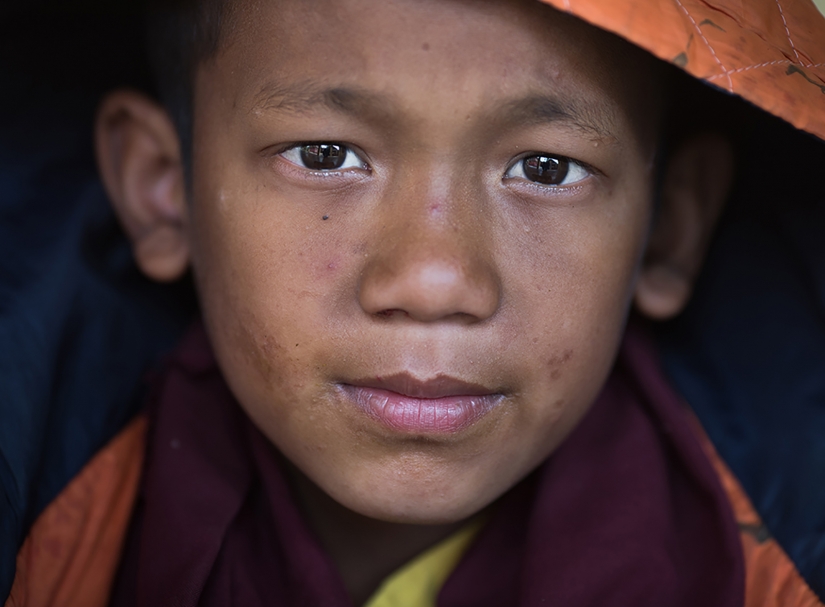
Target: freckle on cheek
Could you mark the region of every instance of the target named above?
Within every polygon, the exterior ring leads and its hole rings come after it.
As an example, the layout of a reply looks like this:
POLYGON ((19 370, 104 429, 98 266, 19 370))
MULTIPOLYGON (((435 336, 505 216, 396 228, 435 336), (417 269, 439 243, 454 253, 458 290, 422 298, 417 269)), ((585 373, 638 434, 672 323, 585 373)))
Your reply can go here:
POLYGON ((268 379, 271 375, 273 361, 279 357, 283 350, 282 346, 268 334, 257 335, 241 322, 238 328, 237 345, 249 365, 257 371, 263 377, 268 379))
POLYGON ((558 379, 562 374, 562 369, 571 359, 573 355, 573 349, 568 349, 561 353, 552 356, 547 360, 547 365, 550 369, 550 375, 552 379, 558 379))

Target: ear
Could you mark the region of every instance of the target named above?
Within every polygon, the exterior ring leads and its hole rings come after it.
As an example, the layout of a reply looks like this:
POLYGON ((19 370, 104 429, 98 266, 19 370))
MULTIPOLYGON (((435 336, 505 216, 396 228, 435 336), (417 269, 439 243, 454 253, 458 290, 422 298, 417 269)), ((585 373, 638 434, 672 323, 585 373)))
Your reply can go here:
POLYGON ((732 185, 734 170, 733 152, 728 140, 717 134, 702 134, 687 140, 673 154, 667 167, 661 193, 661 207, 653 225, 648 246, 635 291, 635 302, 638 309, 647 316, 661 320, 670 318, 681 312, 688 301, 711 240, 717 222, 732 185))
POLYGON ((158 281, 172 281, 184 275, 189 263, 189 248, 187 234, 187 210, 183 169, 179 141, 174 125, 165 110, 151 99, 137 92, 123 90, 109 94, 100 105, 96 121, 95 138, 98 166, 106 190, 123 227, 132 243, 134 256, 139 267, 149 277, 158 281))

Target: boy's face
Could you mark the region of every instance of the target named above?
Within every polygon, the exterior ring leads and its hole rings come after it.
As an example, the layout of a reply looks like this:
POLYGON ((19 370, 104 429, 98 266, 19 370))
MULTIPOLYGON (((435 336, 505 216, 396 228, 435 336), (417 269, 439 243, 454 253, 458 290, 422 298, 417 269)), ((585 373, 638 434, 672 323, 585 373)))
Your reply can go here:
POLYGON ((238 10, 217 56, 199 68, 195 88, 193 183, 188 236, 207 327, 228 383, 253 421, 300 470, 340 503, 367 516, 398 522, 446 523, 475 513, 516 483, 560 444, 593 402, 609 371, 620 340, 650 222, 657 106, 648 62, 631 62, 623 44, 533 1, 490 2, 398 0, 247 1, 238 10))

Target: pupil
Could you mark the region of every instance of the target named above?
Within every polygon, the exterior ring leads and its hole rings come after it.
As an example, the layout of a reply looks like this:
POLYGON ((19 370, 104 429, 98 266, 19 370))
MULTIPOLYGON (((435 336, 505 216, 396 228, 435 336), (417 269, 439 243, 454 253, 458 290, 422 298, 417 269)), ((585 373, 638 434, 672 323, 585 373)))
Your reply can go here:
POLYGON ((302 146, 301 151, 301 158, 307 168, 314 170, 324 170, 337 169, 341 167, 346 159, 347 151, 344 146, 337 144, 311 144, 302 146))
POLYGON ((547 156, 534 156, 524 159, 523 166, 526 177, 533 181, 549 185, 557 185, 563 182, 569 170, 569 162, 567 159, 547 156))

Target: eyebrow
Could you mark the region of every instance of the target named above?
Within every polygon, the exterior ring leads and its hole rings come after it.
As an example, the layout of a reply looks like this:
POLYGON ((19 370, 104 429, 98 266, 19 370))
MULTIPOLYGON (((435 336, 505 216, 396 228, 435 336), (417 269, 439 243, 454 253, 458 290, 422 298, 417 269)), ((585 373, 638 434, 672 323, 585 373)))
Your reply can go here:
POLYGON ((522 125, 527 124, 558 123, 581 131, 593 137, 600 139, 618 141, 614 112, 606 104, 596 103, 588 103, 583 100, 536 94, 507 103, 500 112, 504 122, 522 125))
POLYGON ((387 95, 350 87, 335 87, 320 89, 309 82, 286 87, 276 84, 266 84, 254 98, 252 109, 254 113, 273 110, 300 114, 323 108, 342 113, 355 115, 367 113, 374 113, 380 109, 388 107, 391 103, 391 98, 387 95))
MULTIPOLYGON (((589 103, 583 100, 537 93, 506 102, 494 112, 494 120, 505 125, 522 126, 526 125, 557 124, 580 131, 594 139, 618 141, 615 114, 606 103, 589 103)), ((254 113, 270 111, 279 111, 298 114, 304 114, 320 108, 357 117, 366 115, 390 117, 390 109, 393 105, 393 97, 386 94, 347 86, 319 88, 313 83, 298 83, 287 87, 273 83, 264 86, 254 98, 252 109, 254 113)))

